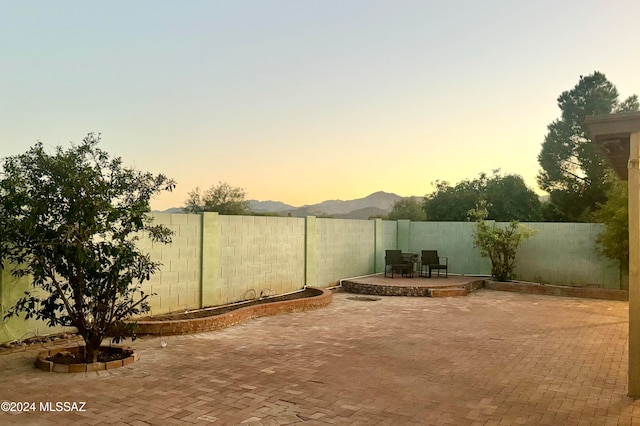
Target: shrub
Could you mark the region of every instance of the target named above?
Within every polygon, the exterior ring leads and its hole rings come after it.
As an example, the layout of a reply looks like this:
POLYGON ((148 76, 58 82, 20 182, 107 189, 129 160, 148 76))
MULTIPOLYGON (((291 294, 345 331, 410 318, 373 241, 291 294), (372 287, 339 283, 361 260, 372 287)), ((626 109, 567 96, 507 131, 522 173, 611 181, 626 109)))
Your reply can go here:
POLYGON ((476 223, 476 228, 474 232, 474 246, 480 249, 482 256, 489 257, 492 265, 492 276, 499 281, 509 281, 515 278, 513 271, 515 267, 517 249, 522 242, 531 236, 537 231, 528 228, 516 221, 511 221, 506 227, 500 227, 493 222, 489 224, 485 220, 488 215, 486 201, 480 201, 476 208, 469 211, 469 216, 475 219, 476 223))

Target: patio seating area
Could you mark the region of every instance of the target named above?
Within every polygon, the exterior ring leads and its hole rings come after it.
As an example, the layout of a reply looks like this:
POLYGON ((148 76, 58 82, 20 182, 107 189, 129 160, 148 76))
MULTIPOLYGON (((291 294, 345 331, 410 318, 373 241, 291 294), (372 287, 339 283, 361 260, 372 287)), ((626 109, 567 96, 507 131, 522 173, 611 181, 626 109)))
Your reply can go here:
POLYGON ((421 256, 413 253, 402 253, 402 251, 397 249, 387 249, 385 252, 385 261, 384 278, 389 277, 394 278, 394 274, 400 274, 401 277, 414 277, 417 269, 418 276, 431 278, 434 270, 436 270, 438 279, 440 276, 440 272, 444 270, 444 277, 448 278, 448 257, 444 256, 439 256, 437 250, 421 250, 421 256))
POLYGON ((640 402, 626 396, 628 304, 624 302, 521 294, 480 289, 464 297, 440 298, 406 297, 363 298, 346 292, 335 293, 332 305, 318 310, 260 318, 222 330, 182 336, 140 338, 132 344, 142 353, 139 361, 123 368, 88 374, 59 374, 42 372, 32 365, 41 346, 0 356, 1 401, 53 401, 86 402, 85 412, 46 412, 0 413, 0 424, 103 424, 156 425, 174 424, 257 425, 305 424, 394 425, 496 425, 501 424, 572 425, 635 424, 640 422, 640 402))

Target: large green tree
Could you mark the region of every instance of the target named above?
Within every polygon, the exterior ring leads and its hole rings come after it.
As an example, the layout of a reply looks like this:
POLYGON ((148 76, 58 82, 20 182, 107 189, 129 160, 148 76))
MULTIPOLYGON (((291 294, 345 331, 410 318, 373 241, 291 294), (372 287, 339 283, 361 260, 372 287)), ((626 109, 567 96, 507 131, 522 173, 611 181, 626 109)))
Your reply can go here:
POLYGON ((425 213, 423 207, 423 203, 415 197, 405 197, 395 202, 390 213, 387 217, 388 220, 408 219, 414 221, 422 221, 426 219, 425 213))
POLYGON ((165 176, 140 172, 123 166, 121 158, 112 158, 98 147, 100 135, 89 134, 82 142, 67 149, 57 147, 54 154, 48 154, 39 142, 24 154, 4 158, 0 175, 0 267, 10 267, 15 277, 30 277, 36 290, 27 292, 8 313, 8 317, 26 311, 26 316, 46 320, 50 326, 74 326, 85 340, 88 362, 96 362, 99 345, 107 334, 118 340, 130 331, 122 319, 147 311, 147 296, 141 290, 141 284, 157 271, 160 265, 138 249, 135 242, 146 233, 153 241, 170 242, 171 231, 166 227, 152 224, 149 205, 150 197, 163 190, 171 190, 176 184, 165 176))
POLYGON ((621 274, 628 271, 629 259, 629 239, 628 216, 628 188, 626 183, 615 178, 606 194, 607 198, 607 203, 598 206, 599 208, 593 215, 593 219, 604 224, 605 228, 597 237, 600 253, 618 262, 620 267, 621 274))
POLYGON ((549 126, 538 160, 542 169, 537 177, 540 187, 550 194, 550 201, 563 216, 563 220, 578 221, 588 221, 597 204, 606 203, 606 192, 609 187, 611 171, 595 146, 588 139, 584 118, 589 115, 638 110, 639 105, 637 96, 633 95, 623 101, 619 101, 619 93, 615 86, 599 71, 590 75, 581 77, 573 89, 563 92, 556 100, 561 111, 561 118, 554 120, 549 126))
POLYGON ((480 180, 486 180, 485 175, 481 175, 480 179, 468 180, 464 180, 452 187, 447 181, 435 181, 436 190, 425 197, 424 206, 427 220, 432 221, 467 221, 469 210, 473 209, 476 204, 480 199, 482 191, 478 184, 480 180))
POLYGON ((482 172, 477 179, 464 180, 453 186, 445 182, 436 182, 436 190, 425 198, 424 208, 428 221, 468 221, 468 213, 482 200, 486 201, 488 219, 498 221, 509 221, 513 220, 526 221, 535 221, 540 219, 541 206, 537 194, 527 187, 521 176, 512 174, 506 175, 500 174, 498 169, 490 176, 482 172))
POLYGON ((250 204, 246 197, 246 192, 241 187, 234 187, 225 182, 219 182, 218 185, 213 185, 203 193, 198 187, 189 193, 182 211, 191 213, 210 212, 217 212, 223 215, 242 215, 251 214, 250 204))

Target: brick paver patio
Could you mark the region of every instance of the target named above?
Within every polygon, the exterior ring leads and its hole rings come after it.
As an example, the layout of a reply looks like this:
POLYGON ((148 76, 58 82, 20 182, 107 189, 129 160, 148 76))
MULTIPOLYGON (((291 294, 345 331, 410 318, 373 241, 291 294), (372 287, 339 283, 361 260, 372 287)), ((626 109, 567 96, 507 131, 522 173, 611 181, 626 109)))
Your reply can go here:
POLYGON ((305 424, 420 425, 510 425, 514 424, 557 425, 617 425, 640 424, 640 403, 626 397, 628 304, 624 302, 565 298, 480 290, 466 297, 441 298, 383 297, 378 301, 353 300, 349 293, 335 293, 333 305, 319 310, 257 319, 224 330, 185 336, 140 339, 132 344, 142 352, 140 362, 120 369, 88 374, 57 374, 34 369, 35 349, 0 356, 0 401, 55 402, 86 402, 86 412, 0 413, 0 424, 90 424, 164 425, 168 424, 259 425, 305 424))

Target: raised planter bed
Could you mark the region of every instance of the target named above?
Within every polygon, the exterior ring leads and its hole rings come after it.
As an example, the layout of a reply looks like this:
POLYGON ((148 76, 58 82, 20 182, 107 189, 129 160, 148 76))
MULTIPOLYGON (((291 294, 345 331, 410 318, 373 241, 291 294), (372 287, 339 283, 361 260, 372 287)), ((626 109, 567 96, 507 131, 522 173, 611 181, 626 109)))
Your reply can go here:
POLYGON ((315 309, 329 305, 333 299, 331 290, 313 288, 309 287, 302 292, 297 293, 291 297, 279 296, 257 300, 234 306, 225 306, 182 313, 176 313, 144 318, 135 321, 138 327, 137 335, 178 335, 218 330, 251 319, 266 316, 315 309))
POLYGON ((544 285, 534 283, 518 282, 501 282, 489 280, 485 280, 484 285, 485 288, 495 290, 534 294, 559 296, 622 301, 628 301, 628 291, 624 290, 620 290, 597 288, 544 285))
POLYGON ((88 363, 77 363, 73 362, 73 358, 82 356, 86 346, 81 346, 65 347, 52 349, 40 352, 36 359, 35 366, 40 369, 45 371, 63 373, 77 373, 108 370, 125 366, 133 363, 139 359, 139 353, 135 352, 132 348, 123 346, 104 346, 99 349, 105 352, 115 358, 122 358, 104 362, 88 363))

